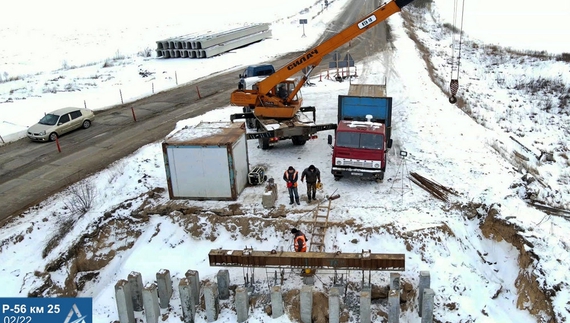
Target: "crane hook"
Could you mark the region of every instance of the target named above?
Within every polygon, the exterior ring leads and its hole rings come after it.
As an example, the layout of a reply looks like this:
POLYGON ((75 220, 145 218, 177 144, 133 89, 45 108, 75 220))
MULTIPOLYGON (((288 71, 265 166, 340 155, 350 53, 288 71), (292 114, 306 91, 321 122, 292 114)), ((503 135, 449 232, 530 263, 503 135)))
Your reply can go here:
POLYGON ((452 79, 450 83, 450 87, 451 95, 449 98, 449 102, 454 105, 457 101, 456 95, 459 87, 458 79, 452 79))

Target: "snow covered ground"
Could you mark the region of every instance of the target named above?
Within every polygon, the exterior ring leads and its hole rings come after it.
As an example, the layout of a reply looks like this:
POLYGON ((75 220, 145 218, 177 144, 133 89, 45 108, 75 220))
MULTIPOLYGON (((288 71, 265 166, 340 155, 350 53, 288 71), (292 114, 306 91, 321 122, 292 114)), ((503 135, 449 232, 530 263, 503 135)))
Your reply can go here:
MULTIPOLYGON (((393 128, 394 143, 384 184, 370 183, 348 178, 336 182, 330 174, 330 151, 325 134, 301 147, 280 143, 278 148, 262 152, 253 141, 248 144, 250 165, 267 164, 269 176, 278 179, 289 164, 300 170, 313 163, 321 170, 324 188, 319 197, 336 192, 342 197, 333 202, 332 224, 327 234, 327 251, 397 253, 406 254, 406 269, 401 279, 417 287, 419 270, 430 270, 436 303, 435 318, 442 322, 561 322, 570 314, 568 279, 569 254, 568 221, 558 216, 550 216, 526 204, 529 197, 555 207, 568 208, 568 104, 570 72, 568 63, 547 57, 527 56, 465 38, 458 97, 465 101, 462 109, 450 104, 440 88, 448 88, 450 31, 443 27, 437 0, 429 13, 415 9, 403 16, 398 14, 388 19, 394 36, 394 52, 360 60, 358 83, 383 83, 386 76, 389 95, 394 98, 393 128), (409 182, 406 172, 417 172, 459 192, 445 204, 409 182), (430 51, 428 62, 412 38, 422 42, 430 51), (509 135, 531 149, 530 153, 513 141, 509 135), (400 149, 410 153, 405 160, 398 157, 400 149), (514 157, 514 151, 529 159, 525 162, 514 157), (553 159, 534 157, 544 151, 553 159)), ((273 218, 260 204, 261 187, 247 187, 236 202, 242 215, 219 217, 231 207, 225 202, 168 201, 161 142, 146 146, 79 185, 92 184, 97 194, 94 207, 79 219, 71 218, 65 204, 70 202, 69 191, 52 197, 27 212, 0 233, 0 264, 3 297, 24 296, 33 291, 54 295, 66 294, 70 285, 82 286, 77 295, 94 298, 94 322, 111 322, 117 319, 113 285, 132 271, 141 272, 145 283, 153 280, 158 269, 169 268, 176 284, 188 269, 199 270, 201 279, 212 280, 219 269, 208 266, 207 253, 214 248, 241 249, 248 245, 259 250, 291 248, 290 227, 306 230, 312 205, 286 206, 286 218, 273 218), (48 243, 60 231, 68 231, 55 246, 48 243), (41 289, 48 277, 53 286, 41 289)), ((272 15, 274 39, 207 60, 159 60, 136 57, 117 59, 114 67, 102 68, 100 64, 42 74, 0 84, 0 103, 1 118, 0 136, 13 138, 45 112, 62 105, 84 105, 97 110, 118 103, 118 87, 129 100, 150 94, 149 82, 158 90, 175 85, 174 70, 180 83, 223 70, 236 69, 280 55, 278 43, 295 40, 301 50, 315 39, 346 2, 337 0, 307 28, 307 39, 289 35, 302 32, 296 23, 301 16, 272 15), (154 79, 141 79, 137 72, 141 68, 155 72, 154 79), (82 92, 58 92, 69 84, 82 92), (56 88, 55 94, 43 89, 56 88)), ((306 105, 317 105, 320 122, 335 122, 337 95, 347 93, 348 83, 314 79, 315 86, 302 89, 306 105)), ((180 121, 176 129, 203 121, 227 121, 229 115, 241 108, 222 107, 199 118, 180 121)), ((292 322, 294 314, 272 321, 260 305, 253 310, 251 322, 292 322)), ((411 299, 401 316, 402 321, 418 321, 416 299, 411 299)), ((175 294, 166 322, 180 322, 179 300, 175 294)), ((236 321, 229 303, 222 303, 221 322, 236 321)), ((373 304, 373 320, 380 321, 387 304, 377 300, 373 304)), ((292 273, 282 288, 289 290, 298 288, 300 279, 292 273)), ((325 274, 317 279, 316 288, 324 292, 332 280, 325 274)), ((232 284, 243 284, 242 269, 230 269, 232 284)), ((259 293, 265 292, 267 273, 258 269, 259 293)), ((373 284, 387 285, 387 273, 374 273, 373 284)), ((288 202, 283 184, 279 188, 279 204, 288 202)), ((348 279, 358 284, 361 274, 351 272, 348 279)), ((205 322, 204 312, 198 312, 197 322, 205 322)))

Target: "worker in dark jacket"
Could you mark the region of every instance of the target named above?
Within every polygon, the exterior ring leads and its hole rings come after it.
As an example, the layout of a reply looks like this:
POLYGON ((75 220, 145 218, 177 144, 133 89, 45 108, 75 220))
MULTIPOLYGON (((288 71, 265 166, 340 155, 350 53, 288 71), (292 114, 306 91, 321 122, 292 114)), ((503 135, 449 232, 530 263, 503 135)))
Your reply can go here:
POLYGON ((309 167, 305 169, 302 173, 301 182, 304 182, 305 177, 306 179, 308 202, 310 203, 312 199, 315 200, 316 198, 316 182, 320 183, 321 182, 320 173, 319 169, 314 166, 315 165, 310 165, 309 167))
POLYGON ((291 229, 291 234, 294 234, 294 248, 296 252, 306 252, 307 250, 307 239, 304 233, 299 230, 295 228, 291 229))
POLYGON ((297 171, 291 166, 289 166, 287 170, 285 172, 283 176, 283 180, 286 181, 290 199, 290 203, 288 204, 293 204, 295 200, 298 206, 299 204, 300 206, 298 191, 297 187, 298 175, 298 171, 297 171))
POLYGON ((278 89, 277 95, 282 99, 286 99, 287 98, 289 94, 284 84, 283 84, 279 86, 278 89))

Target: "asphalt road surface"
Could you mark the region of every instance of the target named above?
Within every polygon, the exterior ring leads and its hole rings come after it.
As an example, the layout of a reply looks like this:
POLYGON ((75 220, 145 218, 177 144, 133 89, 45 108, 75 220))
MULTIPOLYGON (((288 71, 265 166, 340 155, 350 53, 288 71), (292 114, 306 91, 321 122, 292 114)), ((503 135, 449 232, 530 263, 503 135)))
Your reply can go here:
MULTIPOLYGON (((238 73, 222 71, 207 78, 195 81, 158 94, 96 113, 96 120, 88 130, 81 129, 65 135, 60 138, 61 153, 57 151, 55 142, 41 143, 31 142, 26 138, 0 147, 0 226, 24 211, 79 180, 108 167, 111 163, 132 153, 142 146, 162 139, 173 130, 177 121, 201 115, 208 111, 228 105, 231 91, 237 88, 238 73), (135 111, 137 122, 133 120, 131 108, 135 111), (197 97, 196 86, 200 89, 201 99, 197 97)), ((350 53, 356 62, 376 53, 385 47, 385 27, 383 22, 350 42, 350 53)), ((375 1, 352 0, 351 4, 339 18, 328 26, 327 31, 318 42, 328 39, 332 34, 341 30, 373 10, 375 1)), ((272 62, 277 69, 303 53, 296 51, 272 62)), ((315 71, 326 67, 331 58, 329 54, 315 71)), ((348 44, 338 49, 343 56, 348 48, 348 44)))

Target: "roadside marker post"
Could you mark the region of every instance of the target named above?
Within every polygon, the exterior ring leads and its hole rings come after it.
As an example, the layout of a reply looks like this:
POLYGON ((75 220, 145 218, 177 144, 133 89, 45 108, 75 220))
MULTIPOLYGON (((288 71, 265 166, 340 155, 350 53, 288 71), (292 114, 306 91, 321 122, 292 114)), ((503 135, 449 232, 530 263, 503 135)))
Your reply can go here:
POLYGON ((56 137, 56 146, 58 150, 59 153, 61 153, 61 148, 60 146, 58 137, 56 137))

